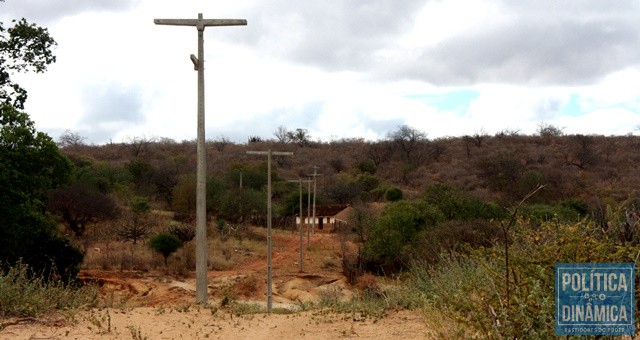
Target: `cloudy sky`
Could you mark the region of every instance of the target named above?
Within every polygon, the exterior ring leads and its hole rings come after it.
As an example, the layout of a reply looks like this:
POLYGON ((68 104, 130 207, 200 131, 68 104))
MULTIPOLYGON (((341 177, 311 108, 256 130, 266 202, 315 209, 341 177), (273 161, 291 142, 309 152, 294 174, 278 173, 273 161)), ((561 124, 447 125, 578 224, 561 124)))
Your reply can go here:
POLYGON ((569 133, 614 135, 639 134, 640 121, 640 2, 636 0, 402 0, 332 1, 253 0, 233 1, 211 0, 6 0, 0 4, 0 19, 8 27, 12 18, 23 18, 48 28, 58 45, 55 50, 58 61, 45 73, 13 76, 29 93, 26 109, 38 127, 56 139, 66 130, 78 133, 94 144, 125 141, 135 137, 167 137, 178 141, 196 138, 197 75, 188 56, 197 53, 197 32, 195 28, 154 25, 153 18, 196 18, 199 12, 206 18, 247 18, 248 26, 206 28, 205 32, 206 132, 208 139, 226 138, 243 144, 250 135, 270 139, 278 126, 307 129, 314 140, 330 141, 345 138, 380 139, 402 124, 427 132, 429 138, 511 130, 533 135, 541 124, 551 124, 569 133))

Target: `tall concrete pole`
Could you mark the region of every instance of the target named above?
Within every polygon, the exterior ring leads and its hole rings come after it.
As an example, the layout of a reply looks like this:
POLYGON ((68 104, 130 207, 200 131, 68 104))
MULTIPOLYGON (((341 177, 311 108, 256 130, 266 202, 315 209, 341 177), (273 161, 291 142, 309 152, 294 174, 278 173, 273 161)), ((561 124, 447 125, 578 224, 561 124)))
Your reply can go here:
POLYGON ((261 151, 247 151, 247 154, 268 155, 268 168, 267 211, 267 261, 267 310, 270 315, 272 308, 272 206, 271 201, 272 197, 271 190, 271 155, 281 155, 292 156, 293 152, 273 152, 270 148, 267 152, 261 151))
POLYGON ((268 231, 267 240, 268 255, 267 272, 268 279, 267 286, 267 309, 268 313, 271 313, 272 307, 272 203, 271 162, 271 158, 272 152, 270 148, 268 151, 268 188, 267 195, 268 199, 267 214, 267 227, 268 231))
MULTIPOLYGON (((304 254, 303 229, 304 223, 303 219, 302 190, 302 183, 307 181, 310 185, 311 180, 302 180, 301 178, 298 180, 289 180, 289 182, 299 182, 299 200, 300 218, 299 229, 300 243, 299 248, 300 246, 299 253, 300 251, 299 270, 300 272, 304 272, 304 254)), ((307 225, 307 232, 308 230, 308 223, 307 225)))
POLYGON ((316 221, 316 182, 317 176, 321 176, 322 175, 317 173, 317 166, 313 166, 314 170, 314 173, 309 175, 309 176, 313 176, 313 216, 312 229, 312 233, 315 233, 316 221))
POLYGON ((316 225, 316 199, 317 193, 316 195, 317 180, 316 175, 317 177, 317 172, 316 174, 317 169, 318 168, 314 167, 314 172, 313 191, 313 224, 312 233, 315 233, 316 225))
POLYGON ((302 198, 302 179, 300 179, 299 182, 299 206, 300 214, 299 235, 300 239, 299 248, 300 257, 299 264, 299 270, 300 272, 304 272, 304 258, 303 235, 303 224, 302 217, 303 219, 302 198))
POLYGON ((309 179, 307 183, 308 183, 307 208, 307 219, 306 223, 307 231, 307 248, 309 248, 310 244, 310 227, 311 219, 310 221, 311 213, 311 179, 309 179))
MULTIPOLYGON (((197 65, 198 78, 197 133, 197 182, 196 205, 196 301, 199 303, 207 303, 208 291, 208 258, 206 220, 206 156, 205 133, 205 112, 204 107, 205 103, 204 92, 204 41, 203 37, 204 31, 204 26, 198 26, 198 59, 197 65)), ((197 19, 202 20, 202 15, 200 12, 197 19)))
POLYGON ((196 302, 206 304, 208 295, 207 290, 208 281, 207 276, 208 269, 207 260, 208 256, 207 245, 206 220, 206 159, 205 136, 204 59, 204 41, 203 36, 205 27, 210 26, 225 26, 246 25, 247 21, 243 19, 203 19, 202 13, 198 13, 198 19, 154 19, 154 23, 160 25, 195 26, 198 32, 198 56, 191 55, 191 59, 198 74, 197 80, 198 84, 197 115, 197 181, 196 204, 196 302))

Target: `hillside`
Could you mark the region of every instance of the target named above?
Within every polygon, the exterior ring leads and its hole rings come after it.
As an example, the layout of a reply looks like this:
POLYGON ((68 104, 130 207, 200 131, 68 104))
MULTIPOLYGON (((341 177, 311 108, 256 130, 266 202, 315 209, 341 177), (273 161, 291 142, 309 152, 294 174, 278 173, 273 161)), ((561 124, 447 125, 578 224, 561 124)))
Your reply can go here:
MULTIPOLYGON (((238 171, 244 167, 264 165, 267 157, 247 155, 248 150, 293 151, 294 157, 273 157, 273 170, 281 180, 308 178, 316 165, 320 175, 317 179, 318 200, 325 203, 351 203, 381 200, 385 188, 396 186, 402 189, 408 198, 419 196, 427 187, 435 183, 443 183, 468 192, 481 199, 490 200, 506 205, 522 197, 538 184, 546 184, 545 188, 534 200, 556 202, 572 198, 584 200, 594 209, 605 200, 623 201, 635 193, 639 180, 637 175, 640 165, 640 138, 635 136, 563 135, 555 130, 535 136, 526 136, 507 132, 491 136, 485 134, 429 140, 423 132, 410 129, 404 132, 399 128, 397 136, 382 141, 344 140, 305 143, 266 141, 237 144, 222 139, 207 142, 207 167, 209 175, 230 181, 239 181, 238 175, 232 176, 234 169, 238 171)), ((196 152, 195 142, 176 142, 164 139, 134 138, 128 143, 97 146, 71 145, 61 149, 80 166, 106 166, 114 177, 120 170, 128 173, 135 194, 149 197, 157 206, 171 210, 172 192, 184 178, 195 174, 196 152)))

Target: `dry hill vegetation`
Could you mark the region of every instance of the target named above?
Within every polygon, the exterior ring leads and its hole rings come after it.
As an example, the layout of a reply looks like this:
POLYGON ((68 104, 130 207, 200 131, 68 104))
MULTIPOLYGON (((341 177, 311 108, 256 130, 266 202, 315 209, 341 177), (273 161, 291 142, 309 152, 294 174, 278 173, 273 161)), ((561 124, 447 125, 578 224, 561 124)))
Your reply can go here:
MULTIPOLYGON (((214 178, 238 184, 238 175, 245 167, 266 168, 266 158, 246 155, 247 150, 292 151, 295 157, 274 157, 274 171, 279 179, 308 178, 316 165, 322 176, 318 177, 319 199, 326 203, 357 203, 383 200, 384 189, 395 186, 401 188, 409 199, 418 197, 431 185, 439 183, 467 192, 475 197, 507 206, 519 200, 539 184, 545 184, 547 188, 531 199, 535 202, 555 203, 570 199, 582 200, 594 210, 602 210, 609 199, 620 202, 630 197, 638 186, 637 176, 640 138, 633 136, 563 135, 561 130, 552 126, 541 126, 537 135, 530 136, 511 131, 504 131, 492 136, 485 133, 477 133, 471 136, 431 139, 427 139, 427 133, 402 125, 395 131, 390 132, 387 139, 373 142, 360 139, 346 139, 327 142, 311 142, 308 137, 302 142, 290 139, 264 141, 257 137, 251 137, 247 143, 237 144, 222 138, 207 141, 208 174, 214 178)), ((62 149, 85 174, 96 176, 111 188, 117 184, 126 184, 128 194, 146 197, 155 207, 171 210, 175 195, 196 171, 196 150, 194 141, 176 142, 170 139, 137 137, 125 143, 91 146, 78 143, 66 143, 62 149)), ((250 180, 251 174, 245 174, 245 183, 250 180)))

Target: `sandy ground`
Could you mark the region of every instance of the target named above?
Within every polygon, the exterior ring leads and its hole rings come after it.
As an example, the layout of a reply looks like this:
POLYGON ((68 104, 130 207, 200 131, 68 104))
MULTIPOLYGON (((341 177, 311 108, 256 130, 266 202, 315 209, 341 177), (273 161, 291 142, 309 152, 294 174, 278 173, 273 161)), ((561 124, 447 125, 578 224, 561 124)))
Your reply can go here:
POLYGON ((266 302, 266 259, 259 255, 249 255, 230 271, 209 271, 209 305, 195 305, 195 275, 185 278, 179 278, 159 272, 85 270, 80 274, 85 280, 99 284, 102 298, 110 308, 84 310, 72 316, 60 314, 37 319, 17 318, 2 320, 3 327, 0 331, 0 339, 262 339, 290 339, 295 338, 318 339, 424 339, 435 338, 420 312, 388 310, 382 318, 364 317, 358 314, 338 313, 325 309, 299 310, 304 306, 318 302, 321 297, 343 300, 349 300, 358 291, 347 283, 339 266, 326 264, 340 264, 338 239, 332 234, 317 234, 312 236, 312 251, 305 258, 305 272, 299 272, 299 239, 293 234, 283 232, 274 235, 273 270, 273 314, 264 313, 266 302), (235 303, 262 309, 261 313, 247 314, 234 312, 233 308, 223 307, 222 300, 232 295, 235 303))
POLYGON ((434 338, 433 334, 428 332, 422 318, 413 313, 404 311, 392 312, 379 320, 354 317, 350 315, 333 313, 325 311, 309 311, 290 314, 256 314, 237 316, 219 310, 213 314, 210 309, 193 307, 186 311, 173 310, 150 307, 139 307, 132 309, 108 309, 87 311, 76 315, 73 321, 51 319, 36 322, 30 321, 6 327, 0 334, 0 339, 207 339, 292 339, 296 338, 315 339, 423 339, 434 338))

